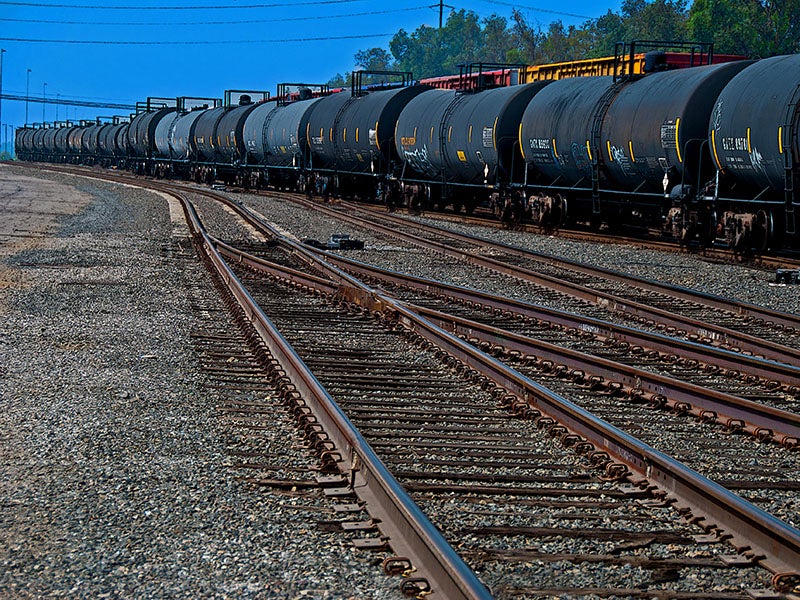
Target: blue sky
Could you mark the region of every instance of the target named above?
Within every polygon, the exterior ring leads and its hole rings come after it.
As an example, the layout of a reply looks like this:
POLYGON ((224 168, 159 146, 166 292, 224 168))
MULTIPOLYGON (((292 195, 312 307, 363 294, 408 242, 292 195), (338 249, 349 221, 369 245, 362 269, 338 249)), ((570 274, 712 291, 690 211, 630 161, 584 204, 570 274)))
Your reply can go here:
MULTIPOLYGON (((268 90, 274 95, 276 84, 283 82, 323 83, 336 74, 352 70, 354 53, 375 46, 387 48, 392 35, 401 28, 411 32, 421 25, 438 25, 438 5, 435 0, 394 0, 390 2, 363 0, 192 0, 182 3, 177 0, 39 0, 8 2, 0 0, 0 46, 3 50, 2 94, 132 104, 149 96, 173 98, 177 96, 221 97, 226 89, 268 90)), ((451 8, 472 10, 482 18, 495 14, 509 18, 515 5, 531 23, 545 27, 554 20, 576 25, 612 10, 619 10, 620 0, 576 0, 568 4, 549 1, 510 2, 483 0, 445 0, 445 19, 451 8)), ((43 120, 89 119, 101 115, 126 114, 125 110, 58 106, 47 103, 43 120)), ((17 126, 25 123, 25 101, 2 100, 2 123, 17 126)), ((28 102, 28 123, 42 122, 43 103, 28 102)))

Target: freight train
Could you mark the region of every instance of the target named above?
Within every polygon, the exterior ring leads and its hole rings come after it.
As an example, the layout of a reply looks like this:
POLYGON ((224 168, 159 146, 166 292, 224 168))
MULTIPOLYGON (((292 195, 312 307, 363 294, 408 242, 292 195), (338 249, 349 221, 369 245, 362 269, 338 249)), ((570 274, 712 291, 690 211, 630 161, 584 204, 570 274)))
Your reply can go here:
POLYGON ((413 81, 410 74, 401 74, 394 85, 362 85, 362 72, 354 74, 350 89, 332 93, 324 88, 283 87, 276 99, 241 94, 238 102, 201 101, 194 107, 149 101, 129 121, 17 129, 16 152, 22 160, 112 165, 163 177, 175 176, 247 186, 301 189, 317 186, 331 194, 470 211, 482 203, 524 215, 543 226, 555 228, 578 222, 612 227, 626 222, 660 227, 686 242, 709 244, 722 240, 747 253, 800 247, 797 218, 800 199, 795 191, 800 173, 800 54, 758 60, 719 61, 687 68, 671 68, 668 55, 650 53, 637 62, 632 55, 605 75, 572 77, 539 67, 545 79, 531 81, 531 68, 465 68, 458 77, 413 81))

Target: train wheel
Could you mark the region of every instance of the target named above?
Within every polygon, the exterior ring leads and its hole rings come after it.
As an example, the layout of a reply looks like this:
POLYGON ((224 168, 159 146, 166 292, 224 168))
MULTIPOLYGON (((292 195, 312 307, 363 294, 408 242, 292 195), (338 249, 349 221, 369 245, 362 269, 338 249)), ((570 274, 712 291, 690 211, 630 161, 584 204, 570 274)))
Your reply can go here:
POLYGON ((754 250, 758 252, 762 252, 768 249, 772 244, 775 238, 775 225, 773 216, 771 211, 767 210, 761 210, 756 213, 756 219, 754 227, 753 244, 754 250))

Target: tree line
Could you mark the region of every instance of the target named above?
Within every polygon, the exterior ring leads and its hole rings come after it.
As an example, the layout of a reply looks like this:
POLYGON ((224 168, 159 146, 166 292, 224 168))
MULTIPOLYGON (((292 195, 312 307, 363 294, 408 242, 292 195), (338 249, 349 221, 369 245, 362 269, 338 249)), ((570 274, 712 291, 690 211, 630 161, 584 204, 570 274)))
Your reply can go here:
MULTIPOLYGON (((354 57, 355 65, 361 69, 385 71, 410 71, 417 78, 459 73, 459 65, 481 62, 500 63, 543 64, 613 55, 616 43, 622 41, 645 40, 713 42, 715 53, 736 54, 756 58, 800 52, 800 0, 695 0, 688 7, 686 0, 624 0, 619 13, 609 11, 599 18, 588 20, 578 26, 566 26, 558 19, 546 27, 528 22, 516 8, 509 20, 496 14, 481 20, 476 13, 462 9, 452 11, 441 29, 423 25, 410 33, 402 29, 391 38, 388 49, 376 47, 359 51, 354 57)), ((338 74, 328 82, 332 85, 349 84, 349 74, 338 74)))

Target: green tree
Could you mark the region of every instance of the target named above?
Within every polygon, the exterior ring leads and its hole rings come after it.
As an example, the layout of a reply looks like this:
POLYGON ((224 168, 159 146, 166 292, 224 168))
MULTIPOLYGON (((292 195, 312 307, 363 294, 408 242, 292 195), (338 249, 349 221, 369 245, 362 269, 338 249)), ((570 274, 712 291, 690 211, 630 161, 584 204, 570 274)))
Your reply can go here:
POLYGON ((384 49, 377 47, 357 52, 354 57, 354 64, 364 70, 385 71, 389 71, 396 70, 396 65, 391 54, 384 49))
POLYGON ((539 46, 544 40, 544 36, 539 29, 535 28, 529 24, 519 10, 515 9, 512 12, 512 18, 513 24, 511 28, 511 34, 513 42, 513 46, 507 54, 510 62, 517 62, 525 64, 537 64, 537 57, 539 46))
POLYGON ((715 52, 739 54, 754 58, 759 58, 780 54, 797 53, 800 49, 800 0, 695 0, 689 12, 687 27, 690 35, 695 39, 715 43, 715 52))
POLYGON ((459 65, 469 64, 483 60, 483 37, 477 14, 462 9, 450 13, 441 34, 442 54, 442 68, 445 73, 455 73, 459 71, 459 65))
POLYGON ((487 62, 493 62, 497 63, 510 62, 508 55, 513 47, 513 41, 511 33, 508 28, 508 24, 505 18, 496 15, 492 15, 484 20, 483 33, 482 31, 483 43, 483 47, 480 60, 487 62))
POLYGON ((686 41, 686 24, 687 16, 685 0, 655 0, 651 2, 644 0, 624 0, 622 7, 622 12, 624 27, 624 39, 617 41, 645 40, 670 41, 686 41))
POLYGON ((338 73, 333 77, 326 82, 329 87, 333 88, 344 87, 350 85, 350 72, 345 72, 344 74, 338 73))

